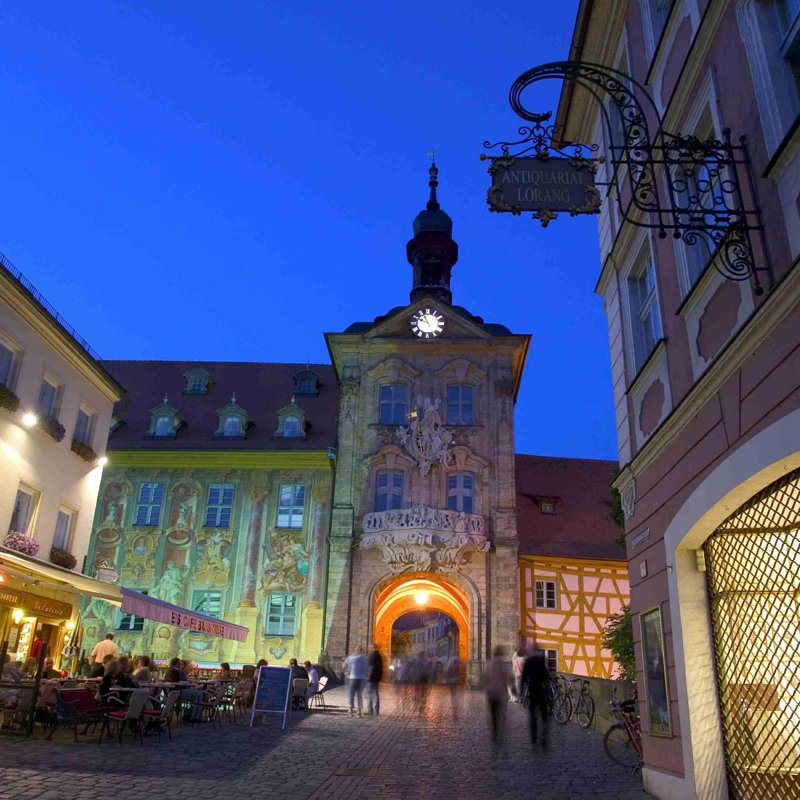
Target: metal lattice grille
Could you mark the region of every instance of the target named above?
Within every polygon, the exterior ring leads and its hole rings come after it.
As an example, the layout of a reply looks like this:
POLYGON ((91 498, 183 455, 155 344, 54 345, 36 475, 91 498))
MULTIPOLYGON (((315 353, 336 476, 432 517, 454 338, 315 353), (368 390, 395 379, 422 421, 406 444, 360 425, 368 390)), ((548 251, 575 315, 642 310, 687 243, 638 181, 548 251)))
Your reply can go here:
POLYGON ((731 795, 739 800, 786 800, 800 797, 800 469, 773 483, 726 520, 704 544, 726 757, 731 795))

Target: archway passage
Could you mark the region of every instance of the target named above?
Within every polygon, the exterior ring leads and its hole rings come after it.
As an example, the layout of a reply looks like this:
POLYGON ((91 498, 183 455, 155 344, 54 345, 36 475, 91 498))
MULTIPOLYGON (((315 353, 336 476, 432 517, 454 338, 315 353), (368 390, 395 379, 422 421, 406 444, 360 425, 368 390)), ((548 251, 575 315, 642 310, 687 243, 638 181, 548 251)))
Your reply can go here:
POLYGON ((469 605, 465 593, 455 584, 437 575, 419 573, 414 575, 400 576, 387 582, 378 588, 375 595, 373 637, 386 665, 391 664, 392 644, 392 630, 397 620, 410 612, 439 612, 453 621, 456 629, 457 655, 464 663, 469 659, 470 623, 469 605))

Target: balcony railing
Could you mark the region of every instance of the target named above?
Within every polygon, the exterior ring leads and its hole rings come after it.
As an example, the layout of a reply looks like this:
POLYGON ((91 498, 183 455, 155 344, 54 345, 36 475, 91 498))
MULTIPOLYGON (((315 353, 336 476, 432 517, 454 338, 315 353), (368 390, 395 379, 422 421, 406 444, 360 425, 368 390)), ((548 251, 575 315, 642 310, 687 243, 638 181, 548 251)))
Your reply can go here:
POLYGON ((395 509, 365 514, 363 521, 363 533, 371 533, 407 529, 421 529, 483 535, 485 531, 484 516, 449 510, 437 509, 422 505, 414 505, 405 509, 395 509))

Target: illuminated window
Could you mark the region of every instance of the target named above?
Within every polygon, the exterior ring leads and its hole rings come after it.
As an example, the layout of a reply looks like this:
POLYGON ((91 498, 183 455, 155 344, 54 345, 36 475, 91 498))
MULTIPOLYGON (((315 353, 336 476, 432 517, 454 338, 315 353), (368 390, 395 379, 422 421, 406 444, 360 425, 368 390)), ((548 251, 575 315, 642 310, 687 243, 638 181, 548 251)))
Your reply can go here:
POLYGON ((226 528, 230 527, 230 523, 232 510, 234 489, 233 484, 211 484, 208 490, 208 497, 205 521, 205 527, 211 527, 226 528))
POLYGON ((305 497, 305 485, 280 485, 277 521, 277 527, 282 528, 302 528, 305 497))
POLYGON ((268 598, 266 627, 265 632, 267 636, 293 636, 295 631, 296 613, 297 604, 295 594, 281 594, 271 593, 268 598))
POLYGON ((282 435, 285 437, 296 437, 300 435, 300 420, 295 416, 289 416, 284 418, 283 424, 282 435))
POLYGON ((140 488, 135 525, 142 526, 158 526, 160 519, 160 515, 163 498, 163 484, 157 483, 143 483, 140 488))
POLYGON ((217 618, 221 618, 222 604, 222 594, 218 591, 195 591, 193 594, 192 608, 195 612, 202 613, 217 618))
POLYGON ((556 582, 537 580, 535 583, 535 607, 542 609, 557 609, 556 582))

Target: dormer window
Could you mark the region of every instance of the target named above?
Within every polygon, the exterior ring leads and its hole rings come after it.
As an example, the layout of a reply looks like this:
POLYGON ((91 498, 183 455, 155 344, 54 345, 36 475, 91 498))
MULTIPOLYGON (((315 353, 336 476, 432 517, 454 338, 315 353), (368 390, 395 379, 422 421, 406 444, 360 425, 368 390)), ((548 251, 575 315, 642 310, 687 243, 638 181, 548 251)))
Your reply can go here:
POLYGON ((273 436, 275 438, 300 438, 305 439, 309 425, 305 412, 296 403, 295 397, 292 396, 290 404, 278 411, 278 426, 273 436))
POLYGON ((177 409, 169 405, 168 396, 165 395, 160 405, 150 409, 151 421, 150 427, 146 434, 146 438, 176 438, 177 431, 184 422, 178 413, 177 409))
POLYGON ((558 507, 559 499, 551 497, 537 497, 535 500, 542 514, 553 515, 558 514, 558 507))
POLYGON ((207 370, 198 367, 189 370, 182 376, 186 379, 186 383, 183 394, 187 395, 200 395, 207 394, 209 385, 211 381, 211 375, 207 370))
POLYGON ((219 418, 219 425, 214 434, 215 438, 246 438, 247 429, 251 421, 245 409, 241 407, 238 403, 235 392, 226 406, 217 410, 219 418))
POLYGON ((315 372, 307 369, 295 373, 293 377, 294 383, 294 391, 295 395, 317 395, 319 391, 319 386, 320 376, 315 372))

